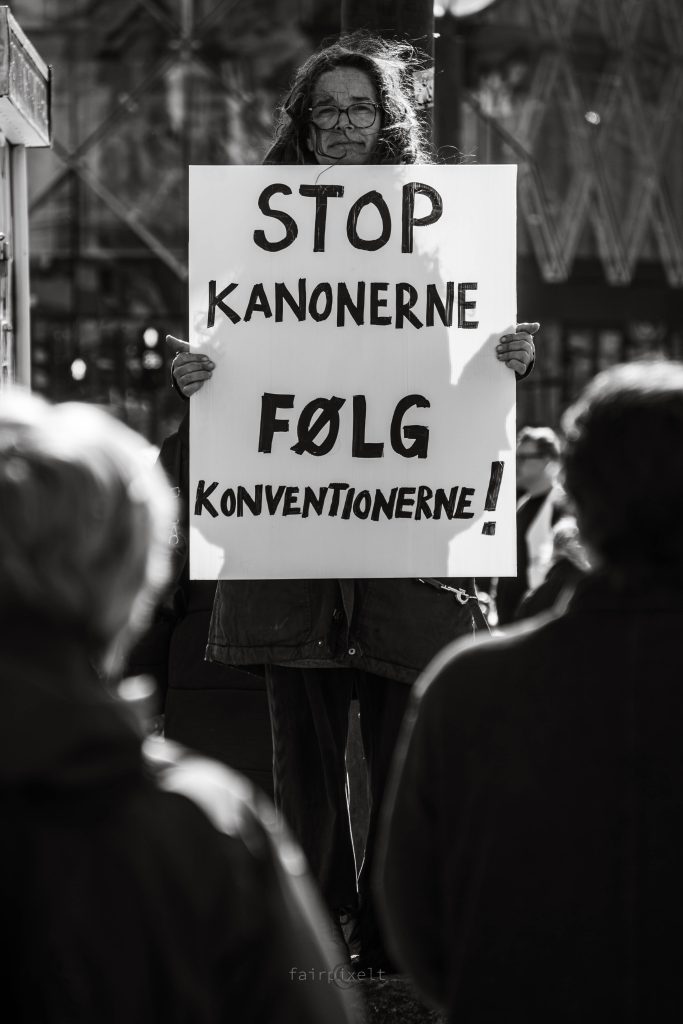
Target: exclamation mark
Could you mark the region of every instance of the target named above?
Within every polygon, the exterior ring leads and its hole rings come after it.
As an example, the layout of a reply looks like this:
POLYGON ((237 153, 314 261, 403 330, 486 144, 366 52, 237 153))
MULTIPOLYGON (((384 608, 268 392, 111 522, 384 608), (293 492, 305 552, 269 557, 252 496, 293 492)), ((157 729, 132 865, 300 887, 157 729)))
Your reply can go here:
MULTIPOLYGON (((485 511, 496 511, 498 498, 504 470, 504 462, 500 461, 493 461, 491 464, 491 470, 489 484, 484 507, 485 511)), ((495 534, 497 524, 493 521, 485 521, 482 528, 482 534, 491 536, 495 534)))

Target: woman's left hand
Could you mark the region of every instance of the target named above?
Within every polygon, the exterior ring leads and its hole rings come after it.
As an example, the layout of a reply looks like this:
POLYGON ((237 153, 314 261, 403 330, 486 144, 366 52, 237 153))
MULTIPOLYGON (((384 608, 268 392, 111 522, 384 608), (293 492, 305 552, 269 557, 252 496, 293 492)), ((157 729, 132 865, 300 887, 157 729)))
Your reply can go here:
POLYGON ((524 375, 535 358, 535 347, 533 337, 540 328, 540 323, 518 323, 514 334, 506 334, 501 337, 496 349, 497 358, 518 374, 524 375))

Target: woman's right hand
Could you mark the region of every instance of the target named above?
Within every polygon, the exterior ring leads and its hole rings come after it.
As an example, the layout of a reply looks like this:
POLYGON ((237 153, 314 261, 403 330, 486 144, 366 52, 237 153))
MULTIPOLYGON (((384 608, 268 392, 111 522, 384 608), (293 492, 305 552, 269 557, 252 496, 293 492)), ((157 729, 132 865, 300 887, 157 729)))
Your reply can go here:
POLYGON ((188 398, 199 390, 203 385, 205 381, 211 379, 215 364, 209 357, 201 353, 189 352, 189 343, 168 334, 165 341, 170 345, 179 349, 172 362, 172 375, 178 389, 183 396, 188 398))

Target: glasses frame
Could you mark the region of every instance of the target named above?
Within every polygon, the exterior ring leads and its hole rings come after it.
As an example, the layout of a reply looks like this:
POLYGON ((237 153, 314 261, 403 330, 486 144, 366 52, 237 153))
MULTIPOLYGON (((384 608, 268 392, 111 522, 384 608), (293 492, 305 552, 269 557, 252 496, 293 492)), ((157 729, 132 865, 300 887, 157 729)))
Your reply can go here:
MULTIPOLYGON (((377 120, 378 111, 383 109, 380 104, 369 101, 359 101, 344 108, 339 107, 335 104, 330 103, 325 105, 332 107, 333 105, 338 111, 336 122, 330 127, 325 128, 315 123, 312 116, 309 116, 310 123, 321 131, 328 131, 335 130, 338 126, 341 115, 345 113, 350 126, 360 130, 373 127, 377 120), (349 112, 352 107, 361 105, 374 107, 375 113, 373 120, 369 125, 360 126, 355 124, 351 118, 349 112)), ((309 115, 312 115, 314 108, 310 106, 308 106, 309 115)))

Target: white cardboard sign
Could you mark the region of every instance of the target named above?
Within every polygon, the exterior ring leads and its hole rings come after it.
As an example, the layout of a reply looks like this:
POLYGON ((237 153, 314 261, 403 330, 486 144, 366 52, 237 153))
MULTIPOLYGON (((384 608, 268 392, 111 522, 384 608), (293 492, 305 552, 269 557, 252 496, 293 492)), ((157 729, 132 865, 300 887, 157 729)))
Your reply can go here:
POLYGON ((190 168, 190 338, 193 349, 208 354, 216 364, 212 379, 192 398, 190 462, 191 577, 197 579, 435 577, 515 574, 515 375, 495 357, 499 336, 514 329, 516 310, 515 166, 402 166, 206 166, 190 168))

